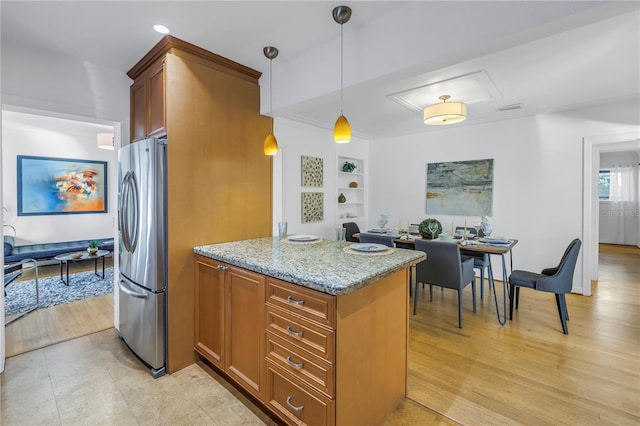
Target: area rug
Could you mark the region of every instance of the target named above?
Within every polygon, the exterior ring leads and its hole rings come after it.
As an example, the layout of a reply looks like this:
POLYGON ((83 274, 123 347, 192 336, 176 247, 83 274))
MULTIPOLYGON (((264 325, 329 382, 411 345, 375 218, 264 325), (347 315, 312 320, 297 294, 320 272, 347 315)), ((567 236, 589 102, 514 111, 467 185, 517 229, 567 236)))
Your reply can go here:
MULTIPOLYGON (((61 282, 59 275, 39 279, 39 307, 43 308, 111 293, 114 286, 113 267, 105 268, 105 278, 101 278, 101 269, 98 269, 99 277, 92 271, 82 272, 69 275, 69 287, 61 282)), ((35 279, 26 281, 14 282, 5 288, 5 315, 12 315, 27 311, 35 306, 35 279)))

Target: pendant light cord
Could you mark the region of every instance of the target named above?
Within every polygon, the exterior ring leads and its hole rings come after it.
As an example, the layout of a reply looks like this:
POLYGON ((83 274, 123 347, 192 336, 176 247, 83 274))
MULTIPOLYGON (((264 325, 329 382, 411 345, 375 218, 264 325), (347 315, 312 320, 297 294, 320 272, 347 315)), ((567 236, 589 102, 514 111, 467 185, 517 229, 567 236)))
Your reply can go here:
POLYGON ((340 24, 341 32, 341 82, 340 86, 341 88, 340 97, 341 115, 343 115, 343 24, 340 24))
POLYGON ((271 134, 275 133, 274 132, 273 125, 274 118, 273 120, 272 103, 272 59, 270 59, 270 106, 271 126, 271 134))

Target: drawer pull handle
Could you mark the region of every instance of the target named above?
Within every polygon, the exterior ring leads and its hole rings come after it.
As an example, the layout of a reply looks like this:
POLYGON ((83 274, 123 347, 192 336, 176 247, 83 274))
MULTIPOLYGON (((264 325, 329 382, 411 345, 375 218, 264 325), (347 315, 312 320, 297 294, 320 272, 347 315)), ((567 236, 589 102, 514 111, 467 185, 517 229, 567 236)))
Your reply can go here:
POLYGON ((227 266, 223 265, 217 265, 217 269, 220 270, 227 270, 228 268, 227 266))
POLYGON ((286 331, 290 334, 297 337, 302 337, 304 333, 303 331, 297 332, 293 331, 290 325, 288 327, 287 325, 286 331))
POLYGON ((296 368, 303 368, 304 364, 303 362, 301 363, 296 363, 291 360, 291 356, 287 356, 286 360, 287 362, 287 363, 296 368))
POLYGON ((286 402, 289 407, 296 411, 302 411, 304 407, 304 405, 299 406, 295 406, 291 404, 291 396, 288 396, 286 402))
POLYGON ((304 304, 304 300, 296 300, 294 299, 290 296, 288 296, 287 301, 294 304, 298 305, 302 305, 304 304))

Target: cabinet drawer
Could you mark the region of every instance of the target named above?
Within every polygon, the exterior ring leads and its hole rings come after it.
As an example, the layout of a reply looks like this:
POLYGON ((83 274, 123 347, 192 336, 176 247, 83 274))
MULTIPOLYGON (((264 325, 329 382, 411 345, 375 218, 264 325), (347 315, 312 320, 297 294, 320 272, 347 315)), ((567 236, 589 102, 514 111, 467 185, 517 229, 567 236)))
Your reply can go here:
POLYGON ((334 401, 319 393, 317 391, 292 377, 272 363, 267 360, 267 395, 266 399, 268 407, 282 419, 291 425, 333 425, 335 417, 334 401))
POLYGON ((269 331, 296 346, 300 347, 325 360, 331 363, 334 363, 334 335, 333 331, 303 318, 292 315, 285 311, 267 304, 267 311, 266 330, 269 331))
POLYGON ((279 337, 267 332, 266 335, 266 348, 267 358, 287 372, 319 390, 330 398, 334 396, 334 369, 333 365, 315 356, 300 348, 294 346, 279 337))
POLYGON ((273 279, 267 279, 267 302, 289 311, 334 328, 335 324, 335 297, 321 292, 273 279))

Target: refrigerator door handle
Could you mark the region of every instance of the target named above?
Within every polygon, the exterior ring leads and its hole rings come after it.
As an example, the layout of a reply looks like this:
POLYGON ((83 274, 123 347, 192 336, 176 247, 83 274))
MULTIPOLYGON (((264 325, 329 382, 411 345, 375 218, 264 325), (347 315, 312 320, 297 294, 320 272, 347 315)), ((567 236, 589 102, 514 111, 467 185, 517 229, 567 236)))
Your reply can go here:
POLYGON ((125 205, 124 201, 127 193, 126 182, 127 176, 126 174, 122 181, 122 187, 118 202, 119 202, 118 211, 118 227, 123 244, 126 248, 126 241, 125 226, 124 213, 125 205))
POLYGON ((138 237, 139 205, 138 206, 139 197, 137 183, 133 172, 129 170, 123 179, 123 187, 120 212, 120 220, 122 228, 123 245, 128 252, 133 253, 137 247, 138 237), (133 208, 133 225, 129 221, 128 208, 133 208), (131 197, 133 198, 132 203, 127 202, 131 197), (130 229, 132 225, 134 229, 130 229))
POLYGON ((143 299, 147 299, 148 295, 143 293, 139 293, 134 291, 127 286, 125 281, 124 280, 120 280, 120 289, 125 293, 130 296, 143 299))

